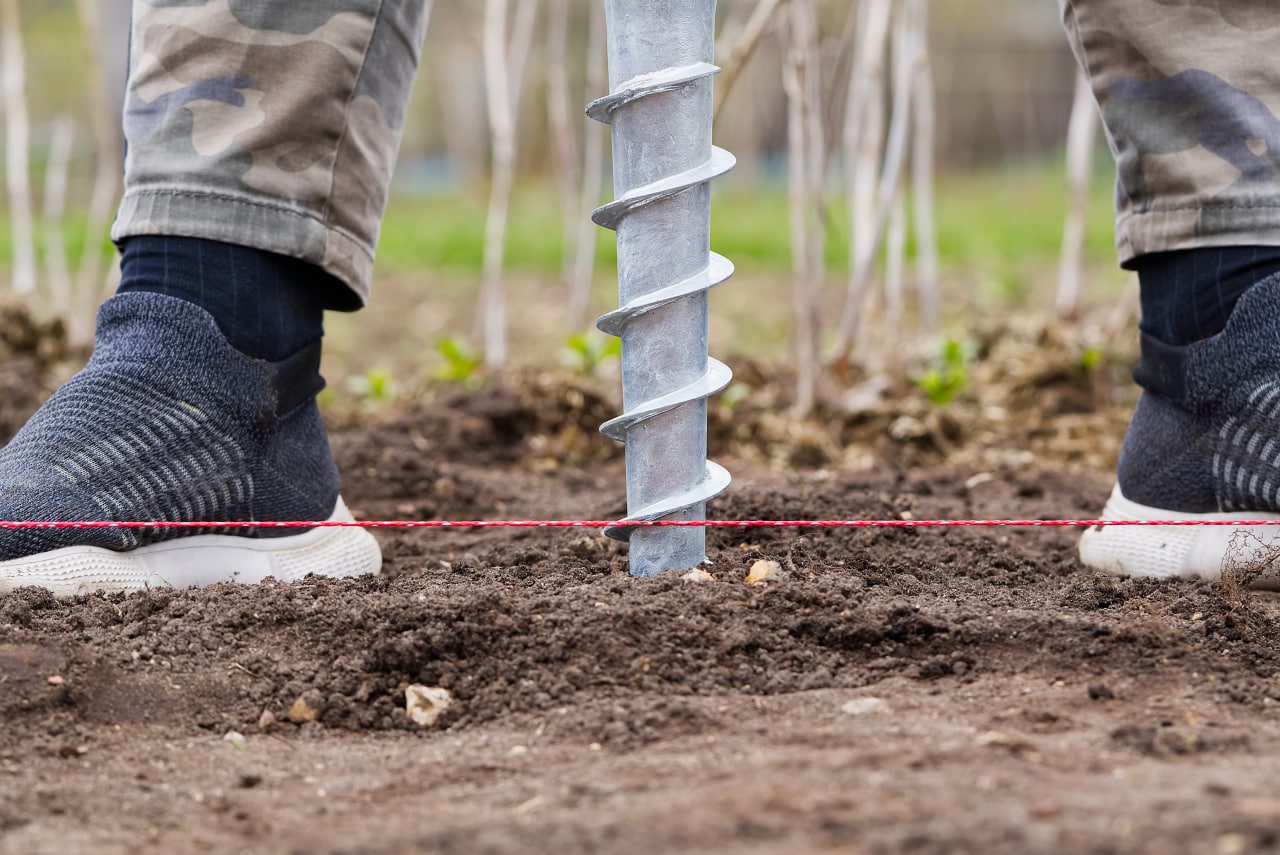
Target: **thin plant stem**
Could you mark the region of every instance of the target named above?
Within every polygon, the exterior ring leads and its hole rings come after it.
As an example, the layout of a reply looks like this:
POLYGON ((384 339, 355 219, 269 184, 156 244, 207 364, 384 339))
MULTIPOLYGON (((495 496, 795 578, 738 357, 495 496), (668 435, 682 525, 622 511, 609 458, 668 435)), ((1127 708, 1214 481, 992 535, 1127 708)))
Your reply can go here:
POLYGON ((1073 317, 1077 312, 1081 285, 1084 241, 1087 222, 1090 169, 1098 122, 1097 108, 1088 79, 1083 72, 1077 71, 1074 100, 1068 127, 1067 148, 1067 169, 1068 199, 1058 271, 1058 282, 1055 307, 1061 317, 1073 317))
POLYGON ((6 177, 10 207, 13 248, 12 288, 15 293, 26 296, 34 293, 37 283, 36 260, 29 165, 30 129, 26 98, 25 60, 21 16, 18 0, 0 0, 0 76, 2 80, 5 120, 6 177))

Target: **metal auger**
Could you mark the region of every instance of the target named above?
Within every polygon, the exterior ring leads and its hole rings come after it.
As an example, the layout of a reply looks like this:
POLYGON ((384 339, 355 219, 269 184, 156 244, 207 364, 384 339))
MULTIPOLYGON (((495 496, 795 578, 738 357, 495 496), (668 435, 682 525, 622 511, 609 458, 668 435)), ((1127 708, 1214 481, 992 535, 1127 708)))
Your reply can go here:
MULTIPOLYGON (((710 251, 710 181, 734 167, 734 156, 712 145, 714 24, 716 0, 605 0, 611 94, 589 105, 588 116, 612 125, 615 201, 594 212, 593 221, 617 232, 620 308, 597 321, 600 330, 622 338, 623 415, 602 425, 601 432, 626 444, 628 520, 705 519, 707 501, 727 488, 731 478, 725 469, 707 460, 707 398, 730 383, 731 371, 708 355, 708 289, 732 276, 733 264, 710 251)), ((691 569, 706 560, 703 528, 638 528, 621 525, 606 529, 605 534, 630 543, 631 574, 650 577, 668 569, 691 569)))

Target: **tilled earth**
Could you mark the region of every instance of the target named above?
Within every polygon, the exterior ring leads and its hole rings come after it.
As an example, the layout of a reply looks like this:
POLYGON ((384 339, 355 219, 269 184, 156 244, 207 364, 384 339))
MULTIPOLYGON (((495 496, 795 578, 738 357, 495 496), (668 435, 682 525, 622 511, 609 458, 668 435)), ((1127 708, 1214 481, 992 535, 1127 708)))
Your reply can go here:
MULTIPOLYGON (((1280 610, 1273 595, 1216 583, 1124 581, 1083 571, 1074 554, 1075 530, 716 530, 708 533, 711 581, 631 579, 621 547, 584 532, 476 529, 378 532, 387 560, 380 578, 56 600, 33 589, 0 598, 0 852, 418 852, 1253 852, 1280 847, 1280 797, 1273 791, 1280 743, 1280 610), (406 687, 446 688, 454 700, 431 727, 406 715, 406 687), (777 562, 773 576, 755 585, 744 580, 759 560, 777 562)), ((764 391, 735 408, 713 407, 713 455, 735 471, 735 486, 712 510, 724 518, 1088 518, 1101 507, 1124 415, 1105 389, 1063 368, 1029 373, 994 401, 979 395, 938 408, 910 395, 797 423, 764 391)), ((438 389, 415 405, 374 417, 341 418, 333 439, 350 505, 366 518, 609 518, 623 513, 621 453, 593 430, 617 408, 594 382, 523 374, 470 393, 438 389)))

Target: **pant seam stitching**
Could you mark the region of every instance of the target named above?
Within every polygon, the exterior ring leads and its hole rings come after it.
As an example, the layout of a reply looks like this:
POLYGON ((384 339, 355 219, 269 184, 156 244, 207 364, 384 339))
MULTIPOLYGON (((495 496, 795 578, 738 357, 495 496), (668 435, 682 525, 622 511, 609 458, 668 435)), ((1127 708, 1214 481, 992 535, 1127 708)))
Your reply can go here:
POLYGON ((1142 216, 1147 214, 1196 210, 1243 209, 1241 210, 1255 209, 1280 208, 1280 203, 1270 202, 1245 203, 1237 202, 1207 202, 1181 205, 1164 205, 1143 210, 1134 210, 1129 212, 1129 216, 1142 216))
POLYGON ((140 197, 170 196, 197 199, 212 199, 274 211, 291 215, 314 222, 321 226, 324 230, 335 233, 353 244, 371 260, 374 256, 373 252, 355 235, 315 214, 292 207, 226 194, 218 193, 176 190, 139 190, 126 193, 123 200, 140 197))
POLYGON ((342 129, 334 149, 334 157, 330 172, 329 185, 322 211, 321 221, 327 224, 342 151, 351 126, 351 109, 368 65, 369 54, 377 34, 378 28, 382 23, 385 4, 384 0, 380 0, 373 15, 372 25, 369 30, 369 35, 361 55, 360 68, 354 79, 351 91, 344 108, 342 129))

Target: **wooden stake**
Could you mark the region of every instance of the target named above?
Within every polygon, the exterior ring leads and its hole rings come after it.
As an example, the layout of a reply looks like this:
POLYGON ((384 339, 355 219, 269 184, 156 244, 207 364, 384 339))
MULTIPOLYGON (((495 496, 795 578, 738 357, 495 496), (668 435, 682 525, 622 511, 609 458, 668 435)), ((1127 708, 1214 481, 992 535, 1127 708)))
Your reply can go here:
POLYGON ((547 103, 548 121, 562 221, 562 280, 567 284, 571 282, 575 256, 575 241, 578 234, 578 220, 582 215, 579 186, 581 165, 577 143, 578 127, 583 124, 580 111, 570 111, 571 98, 567 59, 570 0, 549 0, 546 43, 547 67, 547 103))
POLYGON ((6 177, 9 198, 13 247, 12 288, 19 295, 30 295, 35 291, 37 280, 31 191, 29 179, 29 145, 30 131, 26 100, 25 62, 19 0, 0 0, 0 51, 3 55, 0 75, 3 79, 5 126, 6 177))
MULTIPOLYGON (((876 252, 885 236, 895 197, 901 192, 902 180, 908 147, 911 118, 912 86, 895 86, 892 112, 883 165, 875 198, 875 216, 869 235, 864 235, 863 254, 854 258, 847 299, 837 331, 834 350, 835 360, 846 359, 855 344, 861 327, 870 278, 875 264, 876 252)), ((902 60, 906 67, 915 69, 914 44, 908 39, 903 39, 906 52, 902 60)), ((899 27, 909 27, 909 22, 902 18, 910 13, 905 7, 899 7, 899 27)))
POLYGON ((1055 304, 1057 313, 1064 318, 1074 317, 1077 313, 1082 276, 1083 251, 1088 209, 1090 170, 1094 143, 1097 133, 1098 115, 1089 80, 1082 71, 1077 71, 1072 111, 1069 122, 1066 156, 1067 160, 1068 199, 1058 273, 1058 286, 1055 304))
POLYGON ((744 26, 740 35, 721 63, 723 70, 716 84, 715 105, 715 117, 719 117, 722 108, 743 70, 756 50, 761 39, 766 32, 783 0, 758 0, 757 4, 744 26))
MULTIPOLYGON (((866 292, 865 283, 857 281, 859 271, 873 262, 879 240, 875 238, 875 223, 878 217, 876 186, 883 153, 884 117, 884 65, 891 13, 891 0, 865 0, 849 14, 858 16, 857 37, 847 96, 843 138, 846 182, 850 221, 850 276, 846 301, 846 313, 856 304, 859 317, 865 309, 864 302, 874 297, 866 292)), ((836 359, 844 358, 851 347, 847 344, 837 350, 836 359)))
POLYGON ((117 101, 108 87, 113 78, 106 67, 99 3, 94 0, 76 0, 84 38, 89 55, 91 74, 90 126, 95 152, 95 172, 86 225, 84 250, 76 273, 71 303, 68 309, 68 337, 73 344, 82 345, 91 342, 97 305, 105 295, 104 284, 114 282, 111 274, 104 279, 103 265, 115 260, 115 251, 104 249, 112 218, 122 190, 123 155, 121 122, 114 111, 117 101))
POLYGON ((919 330, 925 334, 932 334, 938 327, 939 269, 934 192, 935 171, 936 107, 929 44, 929 0, 909 0, 915 6, 916 44, 916 67, 914 81, 914 125, 911 184, 913 197, 912 210, 914 222, 919 320, 919 330))
POLYGON ((821 153, 823 142, 820 115, 816 15, 811 0, 792 0, 789 21, 789 47, 784 68, 784 87, 787 95, 789 160, 790 210, 797 387, 794 409, 797 415, 807 415, 816 404, 819 359, 818 344, 819 329, 816 298, 820 290, 822 255, 821 225, 817 220, 817 193, 821 180, 821 153))
MULTIPOLYGON (((587 214, 599 203, 602 193, 605 145, 608 133, 607 127, 594 122, 587 122, 583 152, 582 184, 575 245, 576 251, 574 262, 568 314, 571 329, 577 330, 587 326, 590 291, 595 268, 598 230, 587 214)), ((590 11, 587 47, 587 87, 593 98, 603 93, 608 89, 605 21, 601 2, 592 2, 590 11)))
POLYGON ((63 225, 66 204, 68 167, 75 135, 75 122, 69 115, 59 115, 52 124, 43 195, 42 216, 44 224, 45 251, 44 256, 49 296, 54 307, 59 313, 70 314, 72 297, 63 225))
POLYGON ((485 364, 490 369, 501 367, 507 358, 506 323, 506 298, 503 282, 506 238, 516 158, 516 128, 519 90, 532 39, 536 0, 517 0, 516 21, 508 42, 508 0, 486 0, 484 20, 483 49, 492 151, 492 170, 490 200, 486 223, 483 274, 480 303, 480 318, 485 364))

